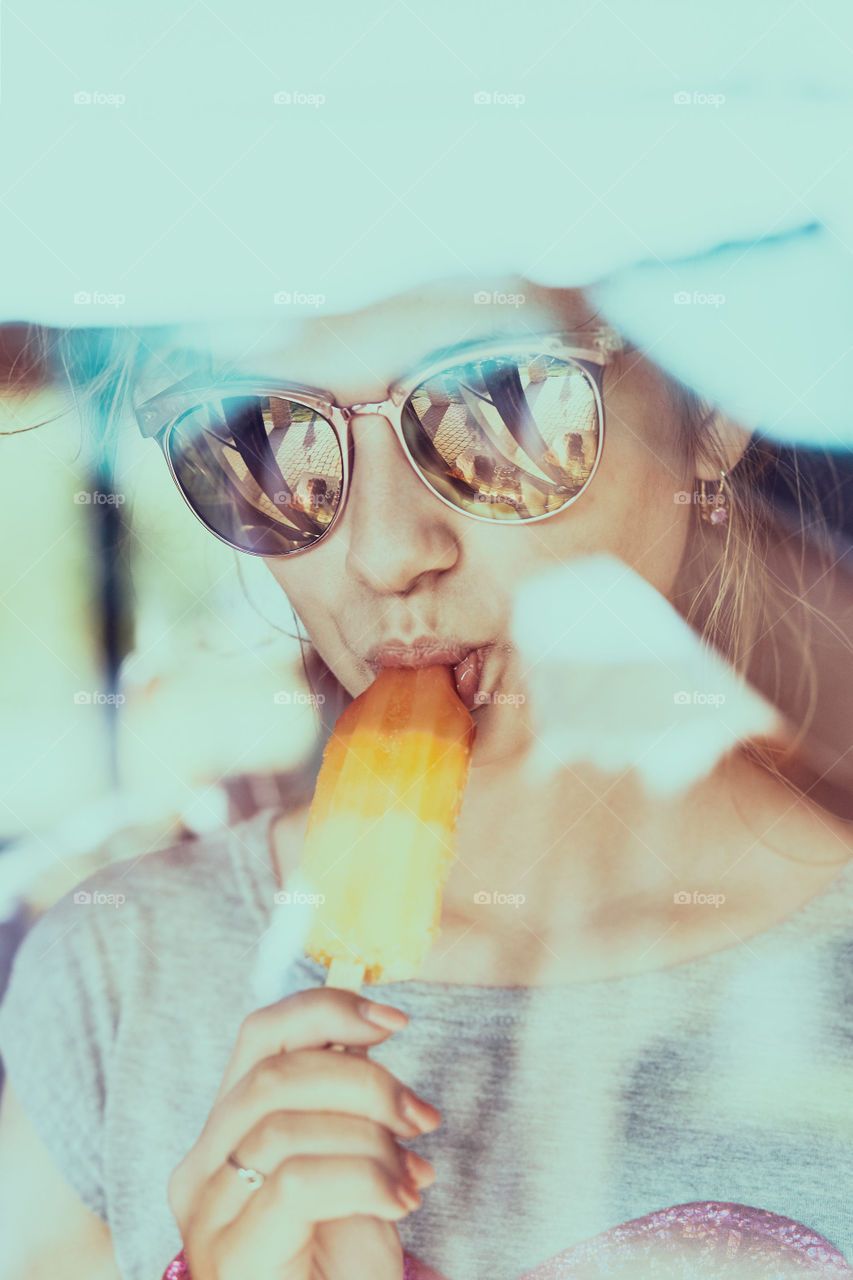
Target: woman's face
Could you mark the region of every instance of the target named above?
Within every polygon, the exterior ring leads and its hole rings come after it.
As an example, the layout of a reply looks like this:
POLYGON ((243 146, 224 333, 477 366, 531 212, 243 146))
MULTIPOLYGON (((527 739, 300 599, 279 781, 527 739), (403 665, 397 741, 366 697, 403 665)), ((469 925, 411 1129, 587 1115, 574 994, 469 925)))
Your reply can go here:
MULTIPOLYGON (((668 596, 682 557, 691 510, 673 495, 692 486, 678 442, 677 423, 660 375, 633 351, 605 368, 603 389, 606 417, 605 447, 595 476, 574 504, 546 520, 528 526, 475 521, 439 502, 414 474, 388 422, 377 416, 356 417, 352 424, 354 453, 348 502, 333 531, 307 555, 265 561, 301 619, 317 651, 343 686, 355 697, 376 677, 369 657, 377 647, 395 640, 409 644, 426 637, 481 651, 480 693, 524 693, 524 672, 509 640, 514 591, 531 577, 589 553, 610 552, 668 596)), ((281 353, 283 366, 299 380, 330 390, 341 405, 382 400, 392 379, 438 346, 486 335, 498 322, 523 334, 578 327, 594 313, 579 291, 548 290, 516 282, 526 302, 514 307, 476 304, 471 286, 444 284, 391 299, 362 312, 311 321, 300 340, 281 353)), ((517 702, 484 702, 474 712, 478 727, 474 764, 495 762, 529 746, 529 731, 517 702)))

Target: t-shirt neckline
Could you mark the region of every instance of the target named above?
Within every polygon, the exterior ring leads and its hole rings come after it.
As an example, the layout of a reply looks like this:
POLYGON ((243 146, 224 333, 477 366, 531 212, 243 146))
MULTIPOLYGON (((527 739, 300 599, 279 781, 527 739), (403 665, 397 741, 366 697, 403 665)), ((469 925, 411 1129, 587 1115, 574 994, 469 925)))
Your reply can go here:
MULTIPOLYGON (((853 857, 824 888, 782 921, 730 946, 662 968, 584 982, 533 986, 490 986, 409 980, 371 984, 364 989, 392 1003, 400 991, 427 1001, 431 994, 453 995, 461 999, 477 999, 482 1005, 493 1001, 504 1006, 508 1000, 523 998, 530 1000, 566 999, 592 991, 600 995, 628 990, 639 992, 644 985, 690 979, 725 969, 740 961, 745 949, 772 950, 789 942, 808 943, 821 933, 809 927, 823 916, 831 921, 834 911, 843 919, 840 909, 846 896, 853 898, 853 857)), ((268 807, 229 828, 229 844, 235 875, 250 912, 263 931, 267 930, 275 893, 279 891, 272 844, 272 826, 282 813, 281 807, 268 807), (257 848, 264 856, 247 856, 247 851, 257 848)), ((327 967, 305 954, 295 961, 313 987, 324 982, 327 967)))

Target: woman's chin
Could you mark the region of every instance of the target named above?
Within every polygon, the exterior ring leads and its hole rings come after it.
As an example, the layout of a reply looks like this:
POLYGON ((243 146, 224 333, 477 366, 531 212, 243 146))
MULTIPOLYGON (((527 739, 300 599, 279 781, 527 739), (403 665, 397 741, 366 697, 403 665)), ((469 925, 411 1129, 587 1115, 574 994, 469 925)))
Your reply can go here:
POLYGON ((512 705, 481 704, 471 713, 477 730, 471 762, 473 768, 502 763, 509 764, 519 764, 535 743, 527 721, 520 708, 512 705))

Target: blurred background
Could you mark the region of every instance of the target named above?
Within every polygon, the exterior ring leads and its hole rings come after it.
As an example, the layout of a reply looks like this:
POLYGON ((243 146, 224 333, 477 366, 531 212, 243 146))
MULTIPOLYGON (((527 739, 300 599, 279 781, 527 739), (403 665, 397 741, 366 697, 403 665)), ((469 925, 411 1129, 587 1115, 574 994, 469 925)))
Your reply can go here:
POLYGON ((238 563, 237 554, 208 534, 186 509, 156 445, 126 432, 114 467, 93 454, 67 391, 26 353, 26 326, 0 328, 0 431, 0 486, 4 535, 0 545, 0 655, 3 771, 0 798, 0 994, 21 936, 41 912, 100 865, 173 844, 271 805, 299 805, 310 798, 323 738, 316 698, 307 685, 293 614, 262 562, 238 563))

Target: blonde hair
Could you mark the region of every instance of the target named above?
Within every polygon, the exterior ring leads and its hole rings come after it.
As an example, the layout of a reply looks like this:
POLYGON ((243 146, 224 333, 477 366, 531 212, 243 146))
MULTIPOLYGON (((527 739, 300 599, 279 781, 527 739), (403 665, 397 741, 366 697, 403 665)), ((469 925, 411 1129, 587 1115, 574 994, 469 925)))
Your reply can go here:
POLYGON ((822 474, 831 481, 828 492, 820 494, 794 449, 783 449, 768 440, 752 436, 736 465, 729 470, 716 410, 685 385, 666 377, 682 429, 683 449, 695 475, 701 464, 717 474, 724 472, 727 523, 715 526, 699 519, 697 506, 672 601, 695 631, 788 717, 794 733, 785 744, 764 737, 743 743, 744 752, 767 769, 798 796, 810 788, 795 784, 790 776, 809 737, 818 703, 819 677, 814 644, 817 627, 824 627, 849 649, 849 642, 830 614, 808 598, 814 583, 826 580, 830 587, 840 554, 835 529, 843 524, 840 477, 833 456, 824 449, 821 459, 822 474), (787 515, 767 490, 785 488, 792 497, 787 515))
MULTIPOLYGON (((753 436, 737 464, 730 471, 713 407, 683 383, 660 371, 681 427, 683 458, 695 473, 700 463, 726 474, 727 524, 716 527, 699 520, 697 507, 673 595, 673 604, 696 632, 784 713, 796 731, 787 745, 765 739, 744 744, 743 750, 798 794, 806 792, 789 777, 809 736, 817 703, 818 675, 812 642, 816 624, 825 626, 849 648, 848 641, 829 615, 808 598, 813 583, 830 576, 839 556, 831 527, 841 525, 841 503, 833 512, 801 468, 798 453, 753 436), (766 491, 770 482, 786 485, 792 496, 790 513, 785 517, 766 491)), ((22 326, 18 358, 6 375, 6 395, 25 394, 47 381, 64 383, 91 446, 110 458, 114 454, 139 374, 172 330, 152 327, 145 330, 148 341, 135 331, 116 329, 53 330, 38 326, 22 326)), ((296 626, 307 679, 326 696, 324 726, 327 734, 348 697, 296 626)), ((830 493, 839 494, 837 470, 829 452, 823 454, 824 473, 835 480, 830 493)), ((26 431, 45 424, 41 421, 19 429, 26 431)))

